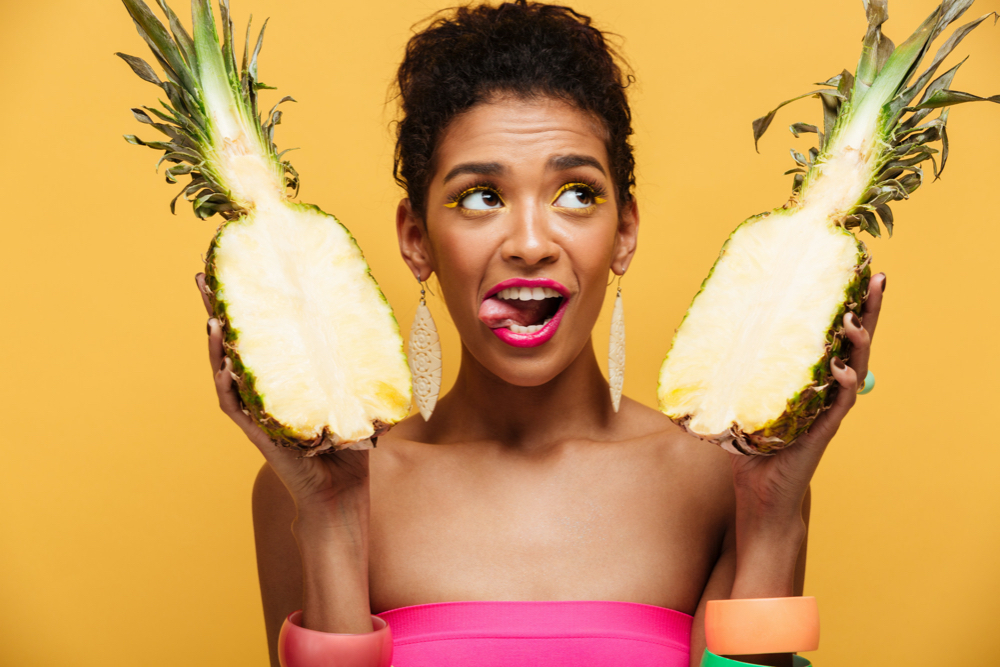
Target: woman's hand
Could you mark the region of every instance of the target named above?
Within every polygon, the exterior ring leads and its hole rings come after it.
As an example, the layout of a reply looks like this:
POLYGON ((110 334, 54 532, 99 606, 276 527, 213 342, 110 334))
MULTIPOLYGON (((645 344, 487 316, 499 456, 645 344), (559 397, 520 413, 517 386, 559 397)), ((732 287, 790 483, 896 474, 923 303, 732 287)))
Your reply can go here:
MULTIPOLYGON (((368 451, 345 450, 306 458, 298 451, 276 445, 243 409, 232 376, 232 362, 224 353, 222 324, 212 316, 208 322, 209 356, 220 408, 244 433, 260 451, 289 491, 300 513, 327 513, 331 502, 344 501, 349 494, 361 492, 367 497, 368 451)), ((212 313, 204 273, 198 273, 196 279, 206 309, 211 317, 212 313)))
POLYGON ((840 386, 833 403, 793 445, 773 456, 731 456, 737 502, 736 519, 738 566, 734 597, 753 597, 791 595, 791 591, 777 592, 790 586, 789 565, 793 571, 805 532, 802 516, 802 504, 813 475, 826 448, 855 402, 867 374, 872 340, 876 328, 886 283, 885 274, 879 274, 870 279, 861 319, 849 312, 844 318, 845 332, 853 347, 848 365, 835 358, 830 362, 833 376, 840 386), (746 575, 741 592, 740 570, 746 575))

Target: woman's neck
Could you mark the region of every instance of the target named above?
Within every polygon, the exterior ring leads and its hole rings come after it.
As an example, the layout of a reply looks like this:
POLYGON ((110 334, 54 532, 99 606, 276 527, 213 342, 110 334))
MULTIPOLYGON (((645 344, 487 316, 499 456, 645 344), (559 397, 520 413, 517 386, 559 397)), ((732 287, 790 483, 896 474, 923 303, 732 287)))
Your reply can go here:
POLYGON ((597 362, 592 343, 588 341, 584 349, 564 371, 544 385, 529 387, 512 385, 487 370, 463 347, 461 366, 454 387, 439 401, 432 420, 427 425, 431 441, 443 444, 480 442, 498 444, 505 448, 527 451, 541 450, 572 439, 608 439, 615 414, 611 406, 607 383, 597 362))

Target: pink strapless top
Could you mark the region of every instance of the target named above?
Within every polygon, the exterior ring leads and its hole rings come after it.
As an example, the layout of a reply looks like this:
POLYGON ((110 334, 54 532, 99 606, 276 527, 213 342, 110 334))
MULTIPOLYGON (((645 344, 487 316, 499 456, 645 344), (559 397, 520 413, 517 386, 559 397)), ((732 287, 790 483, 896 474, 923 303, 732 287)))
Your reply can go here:
POLYGON ((580 667, 689 667, 691 616, 681 612, 645 604, 599 601, 516 602, 450 602, 403 607, 378 614, 391 627, 394 648, 393 667, 442 667, 474 665, 478 667, 580 667))

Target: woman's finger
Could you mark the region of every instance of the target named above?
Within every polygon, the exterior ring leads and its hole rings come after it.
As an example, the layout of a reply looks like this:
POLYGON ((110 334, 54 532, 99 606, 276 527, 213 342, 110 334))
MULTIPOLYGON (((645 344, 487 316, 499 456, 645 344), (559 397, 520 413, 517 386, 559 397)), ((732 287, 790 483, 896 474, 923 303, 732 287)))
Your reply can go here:
POLYGON ((854 370, 835 357, 831 362, 831 372, 838 385, 837 394, 831 407, 817 419, 804 437, 823 448, 827 445, 836 433, 842 421, 857 400, 857 375, 854 370))
MULTIPOLYGON (((298 453, 286 448, 276 446, 270 438, 243 409, 235 384, 232 372, 232 360, 225 355, 222 326, 218 319, 211 317, 207 323, 210 362, 213 369, 215 386, 220 409, 239 427, 270 463, 280 474, 285 470, 292 470, 299 466, 298 453)), ((212 314, 203 272, 195 277, 207 311, 212 314)))
POLYGON ((210 316, 213 314, 211 302, 209 296, 209 291, 207 287, 205 275, 204 273, 198 273, 196 276, 196 282, 206 311, 210 316))
POLYGON ((870 335, 857 316, 850 312, 845 314, 843 321, 846 335, 852 346, 850 358, 850 366, 854 371, 860 383, 854 390, 859 390, 867 375, 871 346, 871 340, 870 335))
POLYGON ((215 382, 220 409, 235 421, 242 426, 243 418, 249 418, 243 411, 235 388, 232 372, 232 362, 228 357, 224 357, 215 374, 215 382))
POLYGON ((854 369, 847 365, 841 360, 835 357, 831 362, 831 368, 832 374, 838 385, 838 391, 833 403, 826 413, 839 424, 856 402, 857 398, 857 374, 854 369))
POLYGON ((223 342, 223 335, 221 323, 215 318, 210 318, 207 323, 209 355, 211 367, 216 374, 219 371, 225 357, 223 342))
POLYGON ((265 445, 269 449, 274 447, 273 443, 257 425, 249 414, 244 411, 236 388, 232 371, 232 360, 225 356, 215 375, 215 382, 220 408, 250 439, 266 456, 265 445))
POLYGON ((270 438, 243 409, 235 384, 232 372, 232 360, 224 353, 222 328, 218 319, 212 318, 208 321, 209 355, 213 368, 215 386, 220 409, 237 425, 261 452, 269 462, 279 470, 279 474, 289 466, 295 466, 298 454, 292 450, 276 446, 270 438))
POLYGON ((887 279, 885 273, 880 273, 869 280, 868 294, 863 307, 861 319, 864 327, 867 331, 870 337, 874 336, 878 321, 887 279))
POLYGON ((297 460, 300 455, 293 450, 278 446, 269 437, 244 410, 234 383, 231 359, 225 356, 215 374, 215 382, 220 408, 244 433, 276 470, 280 476, 293 470, 301 464, 297 460))

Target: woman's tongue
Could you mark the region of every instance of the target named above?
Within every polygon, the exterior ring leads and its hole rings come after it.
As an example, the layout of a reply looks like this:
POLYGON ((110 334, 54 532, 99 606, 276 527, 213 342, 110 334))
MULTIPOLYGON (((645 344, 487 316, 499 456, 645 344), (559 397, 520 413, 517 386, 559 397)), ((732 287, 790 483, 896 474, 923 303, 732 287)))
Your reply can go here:
POLYGON ((552 308, 550 303, 551 299, 522 301, 518 300, 502 300, 492 296, 482 302, 479 313, 479 319, 493 329, 507 327, 513 324, 521 326, 529 326, 540 324, 549 316, 549 312, 552 308))

